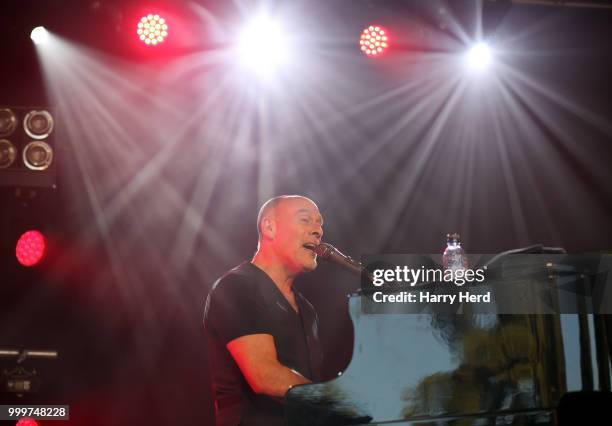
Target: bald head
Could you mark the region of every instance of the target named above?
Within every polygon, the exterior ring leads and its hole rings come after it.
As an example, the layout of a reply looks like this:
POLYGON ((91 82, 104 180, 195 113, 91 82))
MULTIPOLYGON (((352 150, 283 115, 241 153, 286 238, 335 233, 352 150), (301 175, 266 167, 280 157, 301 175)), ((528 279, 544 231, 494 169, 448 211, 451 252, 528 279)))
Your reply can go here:
POLYGON ((280 209, 284 203, 294 201, 305 200, 310 202, 316 206, 314 202, 308 198, 300 195, 282 195, 270 199, 263 204, 259 211, 257 219, 257 223, 258 235, 260 241, 263 235, 262 232, 262 223, 265 218, 275 218, 277 214, 278 209, 280 209))

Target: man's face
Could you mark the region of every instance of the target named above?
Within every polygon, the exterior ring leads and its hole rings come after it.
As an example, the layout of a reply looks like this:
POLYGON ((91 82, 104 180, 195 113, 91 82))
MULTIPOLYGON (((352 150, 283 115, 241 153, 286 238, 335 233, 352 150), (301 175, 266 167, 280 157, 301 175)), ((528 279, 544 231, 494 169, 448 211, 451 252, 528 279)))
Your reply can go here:
POLYGON ((323 219, 316 205, 307 198, 290 198, 280 203, 275 209, 276 234, 274 240, 275 251, 289 269, 297 273, 313 271, 317 266, 316 254, 308 246, 312 248, 321 243, 323 219))

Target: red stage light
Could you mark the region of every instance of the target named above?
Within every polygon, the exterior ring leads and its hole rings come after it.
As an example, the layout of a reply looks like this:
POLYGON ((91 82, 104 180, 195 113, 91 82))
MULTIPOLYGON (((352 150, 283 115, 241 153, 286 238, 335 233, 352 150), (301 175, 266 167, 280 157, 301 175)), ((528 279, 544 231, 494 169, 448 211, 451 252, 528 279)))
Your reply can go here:
POLYGON ((168 26, 165 19, 156 14, 149 14, 142 17, 137 25, 137 33, 141 41, 150 46, 154 46, 163 42, 168 35, 168 26))
POLYGON ((360 40, 360 48, 363 53, 370 57, 374 57, 382 55, 388 47, 388 32, 380 26, 370 25, 369 27, 363 30, 360 40))
POLYGON ((16 256, 19 262, 24 266, 28 267, 36 265, 42 258, 44 254, 46 245, 44 237, 42 233, 36 230, 29 230, 21 235, 16 245, 16 256))
POLYGON ((24 417, 20 419, 19 420, 16 424, 16 426, 38 426, 38 423, 33 419, 28 417, 24 417))

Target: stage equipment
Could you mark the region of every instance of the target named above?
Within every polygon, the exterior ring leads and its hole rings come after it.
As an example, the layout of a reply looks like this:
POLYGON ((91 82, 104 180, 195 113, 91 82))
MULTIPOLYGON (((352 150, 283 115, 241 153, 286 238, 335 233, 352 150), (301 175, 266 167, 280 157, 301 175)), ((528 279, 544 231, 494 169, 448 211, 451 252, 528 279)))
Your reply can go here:
POLYGON ((15 426, 38 426, 39 424, 33 419, 29 417, 21 417, 23 418, 19 419, 15 426))
POLYGON ((32 141, 27 144, 23 151, 23 162, 28 169, 33 170, 46 170, 51 164, 53 160, 53 150, 47 143, 40 141, 32 141))
POLYGON ((49 36, 48 32, 44 27, 40 26, 39 27, 35 27, 32 31, 30 37, 33 41, 34 43, 38 45, 43 44, 48 40, 49 36))
POLYGON ((14 145, 10 141, 6 139, 0 139, 0 169, 5 169, 9 167, 14 163, 16 156, 16 149, 14 145))
POLYGON ((48 111, 44 110, 33 110, 28 112, 23 121, 25 133, 30 137, 37 140, 41 140, 47 138, 53 130, 54 126, 54 119, 48 111))
POLYGON ((333 245, 326 243, 322 243, 317 246, 312 248, 307 246, 321 258, 336 264, 349 271, 358 275, 364 273, 368 273, 359 262, 344 254, 337 249, 333 245))
POLYGON ((36 107, 0 107, 0 186, 21 187, 55 187, 56 183, 55 150, 55 127, 56 121, 52 109, 36 107))
POLYGON ((487 68, 490 64, 492 59, 492 55, 491 50, 487 44, 483 42, 480 42, 475 45, 468 51, 466 56, 466 60, 468 67, 474 70, 483 70, 487 68))
POLYGON ((382 27, 377 25, 371 25, 362 31, 359 43, 361 52, 370 57, 377 57, 382 55, 387 50, 389 41, 388 31, 382 27))
POLYGON ((2 108, 0 111, 0 137, 7 137, 11 135, 15 130, 17 126, 17 118, 15 114, 11 109, 7 108, 2 108))
POLYGON ((42 259, 45 253, 46 245, 46 241, 43 234, 37 230, 28 230, 21 235, 16 244, 15 253, 20 264, 27 267, 31 267, 37 265, 42 259))
POLYGON ((237 48, 240 61, 247 67, 258 73, 264 74, 274 70, 284 64, 288 57, 288 50, 286 44, 286 36, 283 32, 279 24, 266 16, 259 16, 250 21, 242 31, 239 36, 237 48))
POLYGON ((21 396, 25 394, 34 393, 40 389, 41 379, 36 369, 23 365, 26 360, 31 359, 57 359, 59 355, 58 351, 52 350, 45 351, 39 350, 32 350, 0 349, 0 359, 5 358, 15 358, 17 366, 11 367, 4 367, 0 373, 0 392, 5 392, 15 394, 21 396))
POLYGON ((12 135, 17 126, 17 118, 14 112, 8 108, 2 108, 0 111, 0 139, 0 164, 0 169, 4 169, 10 167, 15 160, 17 151, 13 143, 9 139, 5 139, 12 135))
POLYGON ((168 26, 165 19, 157 14, 149 14, 142 17, 137 25, 137 35, 142 42, 149 46, 154 46, 164 41, 168 35, 168 26))

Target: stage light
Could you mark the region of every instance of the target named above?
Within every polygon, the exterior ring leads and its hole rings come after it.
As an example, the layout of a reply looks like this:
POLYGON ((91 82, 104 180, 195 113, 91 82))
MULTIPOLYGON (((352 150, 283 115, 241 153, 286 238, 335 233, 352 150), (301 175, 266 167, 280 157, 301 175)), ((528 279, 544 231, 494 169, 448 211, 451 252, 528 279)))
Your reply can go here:
POLYGON ((48 40, 49 36, 48 32, 44 27, 40 26, 33 29, 30 36, 34 43, 38 45, 44 43, 48 40))
POLYGON ((137 25, 137 34, 140 40, 149 46, 154 46, 164 41, 168 35, 168 26, 165 19, 156 14, 149 14, 141 18, 137 25))
POLYGON ((17 119, 15 113, 11 109, 5 108, 0 108, 0 137, 4 137, 8 136, 13 133, 17 126, 17 119))
POLYGON ((23 151, 23 161, 26 167, 32 170, 37 170, 39 171, 48 169, 53 160, 53 150, 47 143, 40 141, 30 141, 25 147, 23 151))
POLYGON ((359 42, 361 52, 370 57, 377 57, 382 55, 386 51, 389 46, 389 36, 387 31, 382 27, 375 25, 371 25, 363 30, 359 42))
POLYGON ((37 230, 28 230, 21 235, 16 245, 16 256, 20 264, 27 267, 34 266, 40 262, 44 255, 46 246, 45 238, 41 232, 37 230))
POLYGON ((248 23, 248 24, 241 33, 238 42, 238 53, 243 64, 257 72, 265 73, 273 70, 285 63, 287 56, 286 38, 279 24, 266 17, 259 17, 248 23))
POLYGON ((468 52, 466 58, 468 66, 472 69, 477 70, 482 70, 487 68, 491 61, 491 52, 489 46, 485 43, 481 42, 472 47, 468 52))
POLYGON ((0 169, 4 169, 10 167, 13 163, 16 157, 16 149, 14 145, 10 141, 6 139, 0 139, 0 169))
POLYGON ((51 108, 41 107, 0 105, 0 187, 55 187, 57 178, 56 160, 55 121, 55 111, 51 108))
POLYGON ((23 122, 25 131, 27 135, 34 139, 45 139, 53 131, 54 125, 54 119, 48 111, 44 110, 31 110, 25 117, 23 122))
POLYGON ((33 419, 28 417, 24 417, 20 419, 19 420, 16 424, 16 426, 36 426, 40 425, 33 419))
POLYGON ((55 113, 52 108, 38 107, 0 105, 0 134, 9 134, 9 136, 0 136, 0 187, 55 187, 57 178, 57 173, 55 156, 56 152, 55 129, 55 113))

